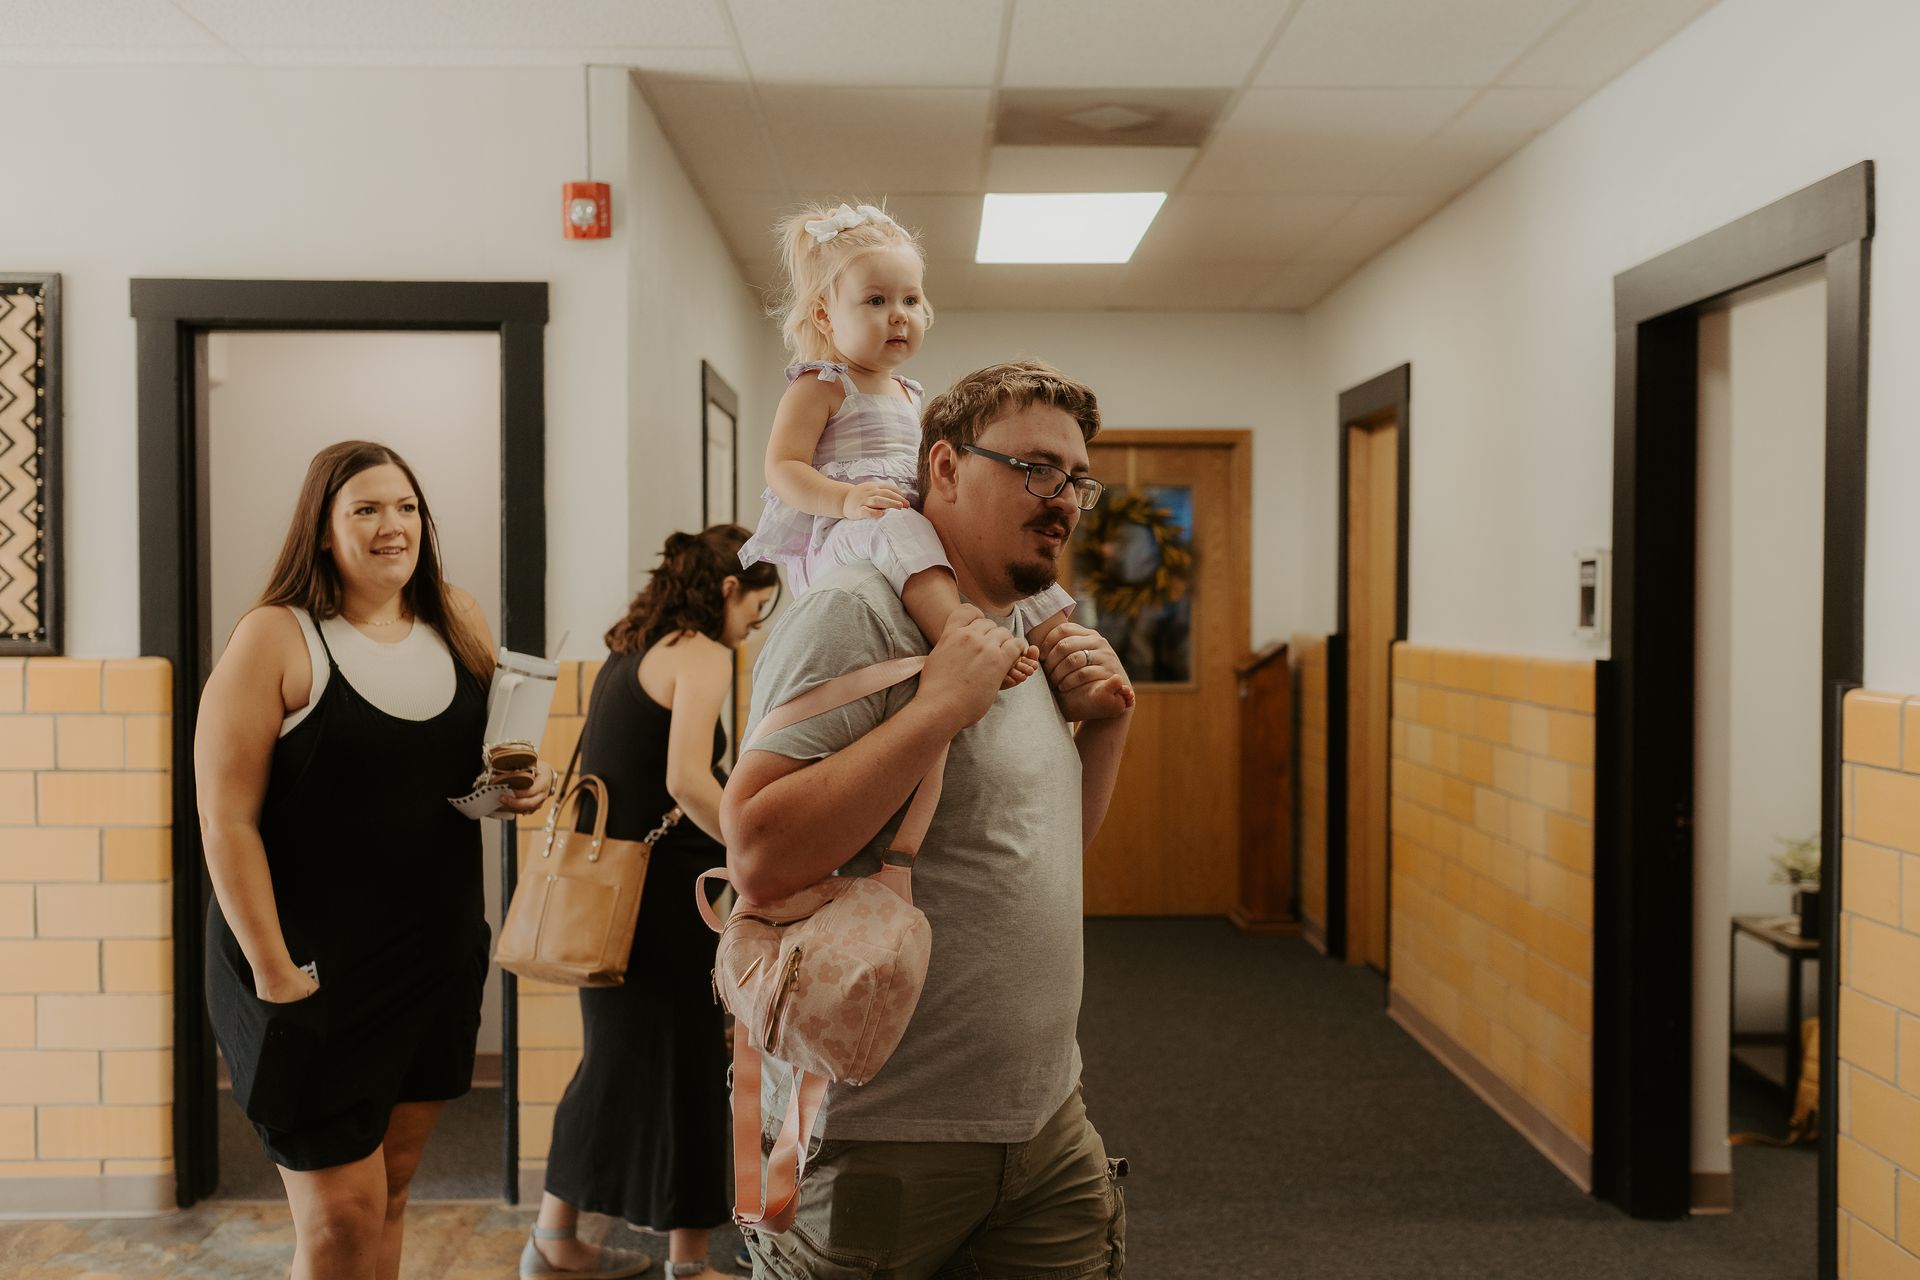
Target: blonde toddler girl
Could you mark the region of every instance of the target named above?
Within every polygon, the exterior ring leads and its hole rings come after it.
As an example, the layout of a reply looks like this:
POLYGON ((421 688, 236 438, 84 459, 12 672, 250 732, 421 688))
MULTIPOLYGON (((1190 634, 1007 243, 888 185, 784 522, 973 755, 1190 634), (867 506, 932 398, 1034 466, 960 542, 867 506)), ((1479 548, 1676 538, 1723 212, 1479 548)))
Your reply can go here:
MULTIPOLYGON (((933 314, 923 291, 924 257, 915 237, 878 207, 809 208, 783 219, 778 228, 786 280, 776 304, 788 349, 798 360, 786 370, 790 386, 778 406, 767 451, 765 509, 757 531, 740 553, 744 566, 766 559, 783 565, 797 594, 837 566, 867 559, 883 572, 930 643, 938 638, 957 611, 979 612, 964 602, 936 531, 914 506, 922 387, 897 372, 918 350, 933 314)), ((1040 643, 1074 606, 1069 594, 1057 584, 1016 605, 1030 646, 1008 673, 1007 684, 1016 684, 1036 671, 1040 643)))

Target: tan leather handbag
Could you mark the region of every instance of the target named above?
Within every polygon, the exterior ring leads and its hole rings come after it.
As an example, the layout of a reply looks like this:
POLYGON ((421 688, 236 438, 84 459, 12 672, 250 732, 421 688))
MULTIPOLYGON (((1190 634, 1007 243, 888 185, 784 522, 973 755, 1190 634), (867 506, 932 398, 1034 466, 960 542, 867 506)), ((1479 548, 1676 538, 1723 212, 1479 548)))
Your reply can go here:
POLYGON ((583 987, 619 986, 624 980, 653 845, 682 818, 682 810, 676 805, 642 841, 614 839, 605 836, 609 805, 605 782, 589 773, 561 792, 547 819, 538 856, 527 858, 502 926, 494 957, 501 967, 519 976, 560 985, 583 987), (566 811, 577 812, 581 799, 590 794, 596 803, 591 836, 574 831, 574 821, 560 821, 566 811))

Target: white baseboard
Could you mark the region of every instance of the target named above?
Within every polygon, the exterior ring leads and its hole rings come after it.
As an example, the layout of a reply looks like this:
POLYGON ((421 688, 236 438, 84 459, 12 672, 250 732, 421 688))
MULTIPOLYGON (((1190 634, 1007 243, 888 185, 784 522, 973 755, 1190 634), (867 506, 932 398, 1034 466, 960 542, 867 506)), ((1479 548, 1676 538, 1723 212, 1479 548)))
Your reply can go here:
POLYGON ((175 1176, 170 1174, 62 1177, 15 1177, 0 1179, 0 1220, 119 1217, 151 1217, 178 1211, 175 1176))

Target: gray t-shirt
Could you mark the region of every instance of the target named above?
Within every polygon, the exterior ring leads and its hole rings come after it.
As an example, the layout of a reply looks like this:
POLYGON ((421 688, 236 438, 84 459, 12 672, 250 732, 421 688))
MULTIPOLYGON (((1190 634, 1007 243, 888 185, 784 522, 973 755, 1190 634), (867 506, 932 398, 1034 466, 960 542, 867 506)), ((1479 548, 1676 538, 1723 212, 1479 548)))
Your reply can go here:
MULTIPOLYGON (((948 756, 943 793, 913 873, 914 900, 931 921, 932 951, 926 986, 904 1039, 885 1067, 867 1085, 831 1087, 822 1132, 834 1139, 1013 1143, 1030 1140, 1066 1100, 1082 1069, 1076 1035, 1083 976, 1081 766, 1075 743, 1042 673, 999 695, 987 716, 955 737, 948 756)), ((755 666, 751 720, 830 678, 891 658, 927 653, 929 647, 886 580, 872 565, 857 564, 832 572, 795 601, 771 633, 755 666)), ((917 679, 770 735, 752 746, 798 760, 816 761, 851 744, 911 701, 917 679)), ((904 807, 841 873, 871 873, 898 826, 904 807)), ((782 1091, 770 1086, 765 1102, 770 1126, 781 1110, 782 1091)))

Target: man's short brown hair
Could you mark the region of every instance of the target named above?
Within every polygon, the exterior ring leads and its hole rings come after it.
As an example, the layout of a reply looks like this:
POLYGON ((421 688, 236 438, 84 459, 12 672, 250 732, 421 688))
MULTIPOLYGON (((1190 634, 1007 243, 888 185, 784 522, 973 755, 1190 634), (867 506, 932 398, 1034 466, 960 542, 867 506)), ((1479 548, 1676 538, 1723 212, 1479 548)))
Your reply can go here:
POLYGON ((1094 391, 1043 361, 1031 360, 996 364, 967 375, 928 403, 923 413, 923 435, 918 457, 917 486, 923 500, 930 489, 929 455, 933 444, 944 439, 956 449, 975 442, 986 426, 1004 414, 1040 404, 1059 408, 1075 419, 1085 440, 1090 442, 1100 430, 1100 417, 1094 391))

